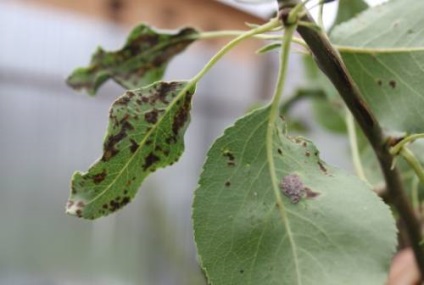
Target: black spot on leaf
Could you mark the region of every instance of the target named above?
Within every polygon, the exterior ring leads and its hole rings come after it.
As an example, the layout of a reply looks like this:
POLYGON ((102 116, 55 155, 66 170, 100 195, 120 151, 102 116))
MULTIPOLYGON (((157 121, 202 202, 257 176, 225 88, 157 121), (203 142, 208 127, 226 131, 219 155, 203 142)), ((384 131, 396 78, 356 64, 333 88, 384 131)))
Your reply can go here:
POLYGON ((133 130, 134 128, 129 122, 125 121, 122 125, 121 129, 118 133, 114 135, 110 135, 106 140, 104 144, 104 154, 102 158, 103 161, 107 161, 114 156, 119 152, 115 147, 122 140, 127 137, 127 131, 129 130, 133 130))
POLYGON ((175 136, 178 135, 180 129, 185 126, 186 122, 188 121, 190 109, 191 107, 191 100, 192 94, 189 92, 187 92, 184 98, 184 100, 182 104, 176 113, 173 119, 172 127, 172 131, 175 136))
POLYGON ((152 110, 152 111, 145 113, 144 117, 147 122, 153 124, 155 124, 157 122, 158 116, 158 111, 156 110, 152 110))
POLYGON ((133 139, 130 139, 130 144, 131 142, 130 148, 130 150, 133 154, 136 150, 137 152, 137 150, 139 147, 138 143, 133 139))
POLYGON ((92 178, 94 183, 97 184, 101 183, 106 177, 106 170, 103 170, 103 171, 93 176, 93 178, 92 178))
POLYGON ((327 170, 321 161, 318 161, 317 163, 321 171, 325 173, 326 175, 327 171, 327 170))
POLYGON ((227 150, 226 150, 223 152, 223 156, 227 158, 227 165, 230 166, 235 166, 235 157, 233 153, 227 150))
POLYGON ((318 197, 320 194, 320 193, 312 191, 310 188, 306 187, 304 189, 306 196, 306 198, 310 199, 318 197))
POLYGON ((389 83, 390 87, 394 89, 395 87, 396 89, 397 84, 395 80, 390 80, 389 83))
POLYGON ((160 158, 153 153, 151 153, 145 158, 145 162, 143 166, 142 167, 145 172, 148 168, 149 168, 154 164, 160 160, 160 158))

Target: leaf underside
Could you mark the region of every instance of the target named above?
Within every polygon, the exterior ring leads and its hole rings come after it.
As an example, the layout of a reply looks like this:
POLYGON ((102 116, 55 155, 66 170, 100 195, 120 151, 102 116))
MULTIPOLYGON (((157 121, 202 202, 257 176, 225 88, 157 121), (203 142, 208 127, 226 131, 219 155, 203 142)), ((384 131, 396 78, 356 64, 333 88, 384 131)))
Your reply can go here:
POLYGON ((357 17, 335 28, 331 36, 332 42, 340 46, 340 52, 352 76, 359 87, 365 99, 377 117, 385 128, 392 131, 415 133, 424 133, 424 82, 422 78, 424 73, 424 19, 421 14, 424 9, 424 1, 406 0, 393 0, 380 6, 374 7, 362 13, 357 17))
POLYGON ((284 133, 285 125, 280 119, 273 126, 272 149, 275 169, 271 169, 267 160, 266 141, 269 107, 254 112, 236 122, 234 126, 227 129, 222 137, 217 140, 209 151, 193 204, 193 218, 195 239, 202 266, 211 284, 221 285, 292 284, 312 285, 321 284, 332 285, 383 284, 387 276, 387 269, 396 244, 396 231, 393 219, 387 206, 360 180, 326 164, 320 160, 317 149, 306 139, 289 137, 284 133), (283 199, 283 218, 277 205, 271 177, 271 170, 276 174, 283 199))
POLYGON ((141 24, 132 30, 123 48, 114 52, 106 52, 100 46, 92 57, 89 67, 83 68, 78 68, 71 74, 67 80, 68 85, 77 90, 86 90, 89 94, 94 95, 99 87, 109 79, 112 79, 126 89, 134 89, 142 87, 162 79, 166 67, 169 61, 177 54, 181 52, 197 38, 198 32, 192 28, 186 28, 182 29, 176 33, 157 32, 145 24, 141 24))
POLYGON ((184 143, 183 136, 190 119, 191 99, 194 92, 194 88, 189 87, 186 82, 157 82, 144 88, 128 91, 114 102, 111 108, 109 116, 109 123, 104 143, 102 156, 86 173, 76 172, 72 179, 72 190, 67 205, 67 213, 88 219, 94 219, 111 213, 119 209, 131 201, 146 176, 157 169, 170 165, 178 160, 184 149, 184 143))

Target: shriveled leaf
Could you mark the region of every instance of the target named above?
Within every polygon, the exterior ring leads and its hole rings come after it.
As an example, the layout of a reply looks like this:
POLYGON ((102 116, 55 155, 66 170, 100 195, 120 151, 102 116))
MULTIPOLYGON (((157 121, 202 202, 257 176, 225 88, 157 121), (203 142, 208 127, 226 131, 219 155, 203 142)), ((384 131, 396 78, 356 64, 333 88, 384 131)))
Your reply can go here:
POLYGON ((181 52, 197 38, 198 32, 192 28, 184 28, 176 33, 160 32, 154 30, 146 24, 142 24, 133 29, 122 49, 114 52, 107 52, 99 47, 93 56, 88 67, 76 69, 67 80, 68 85, 75 89, 87 91, 89 94, 94 95, 99 87, 108 79, 112 79, 126 89, 136 89, 162 79, 164 72, 169 61, 177 54, 181 52))
POLYGON ((185 82, 157 82, 141 89, 129 91, 115 101, 110 110, 108 131, 105 138, 103 155, 86 173, 76 172, 72 179, 72 190, 67 206, 67 213, 88 219, 93 219, 112 213, 131 201, 146 176, 157 169, 170 165, 178 160, 184 149, 184 142, 183 137, 190 118, 191 99, 195 88, 190 86, 185 82))
POLYGON ((298 284, 307 285, 325 284, 330 285, 367 285, 384 284, 390 260, 396 245, 396 231, 393 219, 387 206, 359 179, 324 163, 319 157, 317 149, 306 139, 289 137, 284 133, 285 125, 281 119, 273 125, 272 144, 272 159, 276 167, 272 168, 268 160, 266 143, 269 107, 250 114, 225 131, 224 135, 215 142, 209 152, 194 200, 193 209, 194 234, 201 263, 211 284, 251 285, 262 284, 294 285, 298 284), (282 205, 278 207, 278 198, 282 199, 282 205), (278 181, 273 182, 273 174, 278 181))
POLYGON ((365 11, 369 7, 367 3, 362 0, 338 0, 338 8, 336 18, 332 27, 330 30, 334 28, 336 26, 353 18, 358 14, 361 12, 365 11))
POLYGON ((419 132, 424 132, 424 86, 423 76, 424 48, 424 19, 421 14, 424 9, 424 1, 406 0, 394 0, 368 10, 362 13, 357 17, 335 28, 332 34, 332 42, 340 46, 339 50, 350 72, 371 108, 386 129, 397 131, 414 133, 419 132))

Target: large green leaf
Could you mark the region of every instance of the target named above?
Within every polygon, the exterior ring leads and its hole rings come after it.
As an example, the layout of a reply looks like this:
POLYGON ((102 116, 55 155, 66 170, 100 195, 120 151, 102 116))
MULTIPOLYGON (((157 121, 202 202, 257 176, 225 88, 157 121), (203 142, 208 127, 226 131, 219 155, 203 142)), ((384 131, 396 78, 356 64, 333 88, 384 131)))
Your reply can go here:
POLYGON ((273 125, 272 146, 274 169, 267 159, 266 139, 269 114, 269 107, 254 112, 241 119, 232 127, 226 130, 223 136, 216 141, 209 152, 195 197, 193 207, 194 233, 201 264, 213 285, 235 284, 252 285, 261 284, 314 285, 318 284, 333 285, 383 284, 387 276, 387 269, 396 244, 396 230, 389 208, 360 180, 326 164, 318 156, 318 152, 310 141, 298 137, 294 138, 286 135, 284 122, 280 119, 273 125), (273 174, 277 177, 279 186, 272 182, 273 174), (282 199, 282 205, 278 207, 277 199, 282 199))
POLYGON ((190 118, 191 99, 195 88, 185 82, 157 82, 144 88, 128 91, 114 102, 110 111, 108 128, 104 143, 104 149, 102 157, 85 173, 76 172, 72 179, 72 190, 67 206, 67 213, 90 219, 94 219, 113 212, 124 206, 133 198, 145 177, 156 169, 170 165, 177 161, 184 149, 183 137, 190 118))
POLYGON ((424 131, 424 82, 423 78, 424 74, 424 19, 421 14, 424 9, 424 1, 408 0, 395 0, 368 10, 362 13, 357 17, 335 28, 332 34, 332 42, 340 46, 339 50, 349 70, 371 108, 385 128, 396 131, 416 133, 424 131))
POLYGON ((338 8, 336 17, 333 25, 331 29, 335 26, 349 20, 365 10, 369 7, 367 3, 362 0, 338 0, 338 8))
POLYGON ((75 89, 80 90, 84 90, 93 95, 102 84, 110 78, 127 89, 136 89, 152 83, 161 79, 168 63, 174 56, 182 51, 196 39, 198 34, 197 31, 191 28, 186 28, 174 33, 157 32, 145 24, 142 24, 133 29, 122 49, 114 52, 105 52, 100 46, 92 57, 89 67, 76 69, 67 80, 68 84, 75 89))

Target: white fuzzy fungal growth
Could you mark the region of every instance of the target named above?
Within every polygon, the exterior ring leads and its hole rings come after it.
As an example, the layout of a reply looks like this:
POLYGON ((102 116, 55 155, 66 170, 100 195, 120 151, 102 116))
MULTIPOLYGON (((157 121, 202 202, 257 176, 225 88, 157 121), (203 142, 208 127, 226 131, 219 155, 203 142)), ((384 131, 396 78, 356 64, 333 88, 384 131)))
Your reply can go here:
POLYGON ((285 176, 280 183, 279 186, 283 194, 290 198, 291 202, 294 204, 298 203, 305 193, 305 188, 300 178, 297 174, 290 174, 286 176, 285 176))

